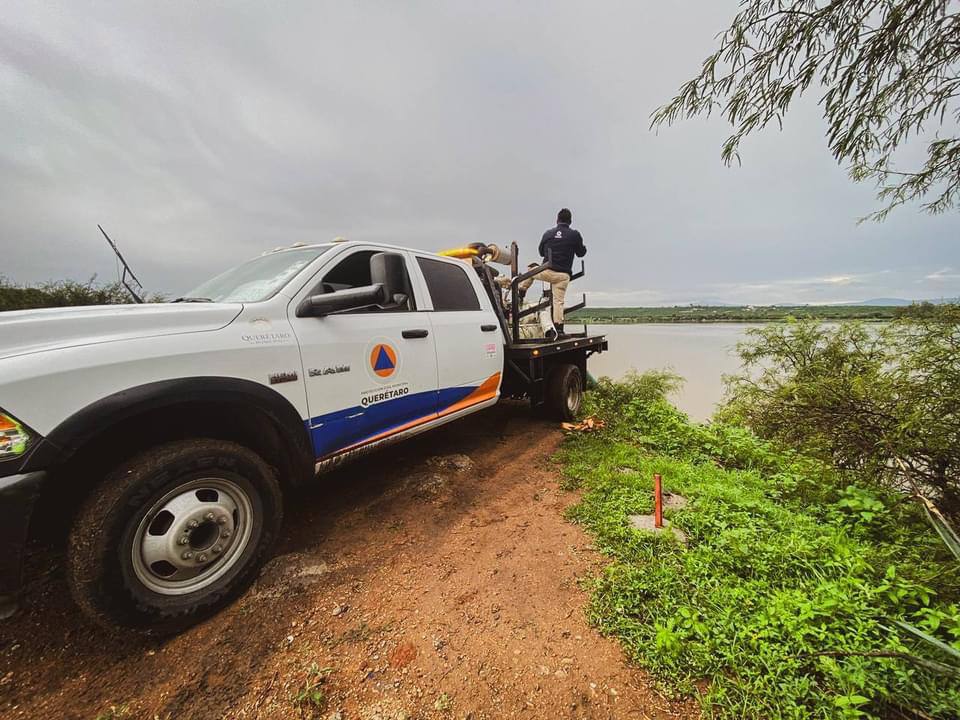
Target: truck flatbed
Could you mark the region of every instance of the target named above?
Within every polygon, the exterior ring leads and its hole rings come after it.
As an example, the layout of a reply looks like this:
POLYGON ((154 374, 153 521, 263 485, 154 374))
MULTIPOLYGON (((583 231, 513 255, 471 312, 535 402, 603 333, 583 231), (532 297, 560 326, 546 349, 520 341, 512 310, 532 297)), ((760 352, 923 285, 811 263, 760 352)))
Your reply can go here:
POLYGON ((544 338, 519 341, 506 347, 507 358, 518 359, 527 359, 545 356, 571 351, 585 352, 587 356, 595 352, 601 352, 608 349, 608 341, 604 335, 572 335, 560 340, 551 341, 544 338))

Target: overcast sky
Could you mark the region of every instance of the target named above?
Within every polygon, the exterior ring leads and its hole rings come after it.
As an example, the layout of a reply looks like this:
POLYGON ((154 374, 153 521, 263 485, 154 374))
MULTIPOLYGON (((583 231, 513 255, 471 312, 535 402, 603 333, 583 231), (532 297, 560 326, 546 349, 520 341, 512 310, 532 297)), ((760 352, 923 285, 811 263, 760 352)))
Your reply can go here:
POLYGON ((18 282, 117 277, 113 258, 97 230, 98 221, 111 233, 148 290, 178 294, 243 259, 280 244, 328 240, 337 235, 435 250, 475 241, 519 242, 526 262, 560 206, 570 206, 588 245, 587 276, 578 283, 595 306, 707 301, 767 303, 847 301, 889 296, 916 299, 960 295, 960 212, 930 218, 913 208, 898 210, 885 223, 856 225, 857 219, 878 207, 871 186, 853 184, 827 151, 815 98, 796 106, 782 133, 773 129, 745 143, 740 168, 725 168, 718 155, 727 128, 721 119, 689 121, 653 134, 648 115, 694 73, 736 8, 735 0, 692 3, 631 2, 125 2, 5 3, 0 28, 0 273, 18 282))

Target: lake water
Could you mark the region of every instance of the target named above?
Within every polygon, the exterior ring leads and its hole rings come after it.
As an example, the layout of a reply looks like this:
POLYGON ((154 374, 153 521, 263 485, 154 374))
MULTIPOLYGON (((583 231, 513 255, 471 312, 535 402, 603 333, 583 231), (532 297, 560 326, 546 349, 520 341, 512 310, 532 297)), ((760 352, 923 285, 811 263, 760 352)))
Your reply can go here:
POLYGON ((685 379, 684 387, 670 400, 696 420, 708 420, 723 395, 722 375, 740 372, 739 361, 734 352, 737 342, 743 339, 746 330, 754 324, 663 324, 597 325, 589 327, 591 334, 605 334, 609 341, 609 351, 592 356, 588 362, 588 368, 595 377, 608 376, 617 380, 632 368, 641 371, 649 369, 670 369, 685 379))

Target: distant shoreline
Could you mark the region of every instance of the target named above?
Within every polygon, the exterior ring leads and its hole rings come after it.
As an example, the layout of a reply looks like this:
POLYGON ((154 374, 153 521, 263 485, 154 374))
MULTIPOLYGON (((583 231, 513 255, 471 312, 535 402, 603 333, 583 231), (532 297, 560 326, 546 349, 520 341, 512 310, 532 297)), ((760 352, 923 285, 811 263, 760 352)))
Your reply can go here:
MULTIPOLYGON (((697 320, 691 319, 682 320, 678 319, 639 319, 635 320, 619 319, 599 319, 591 318, 587 319, 577 318, 572 319, 568 317, 567 323, 579 325, 628 325, 651 324, 714 324, 718 325, 729 324, 758 324, 782 322, 788 318, 771 318, 717 319, 713 320, 701 319, 697 320)), ((810 318, 806 317, 802 319, 816 319, 828 322, 847 322, 886 323, 894 319, 892 318, 810 318)))
POLYGON ((883 322, 892 320, 903 315, 906 308, 902 306, 870 306, 845 305, 841 306, 784 306, 780 307, 758 306, 686 306, 670 307, 590 308, 572 313, 567 319, 570 323, 606 324, 689 323, 693 324, 714 323, 755 323, 784 321, 789 318, 834 321, 856 320, 871 322, 883 322))

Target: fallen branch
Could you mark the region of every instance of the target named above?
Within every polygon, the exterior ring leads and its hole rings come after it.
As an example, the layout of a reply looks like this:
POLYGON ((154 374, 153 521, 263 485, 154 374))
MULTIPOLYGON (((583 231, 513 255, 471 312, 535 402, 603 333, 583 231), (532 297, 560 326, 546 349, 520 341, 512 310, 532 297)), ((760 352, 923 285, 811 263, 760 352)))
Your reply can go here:
POLYGON ((603 429, 605 426, 605 421, 590 416, 578 423, 571 423, 565 422, 561 424, 562 429, 568 432, 588 432, 603 429))

